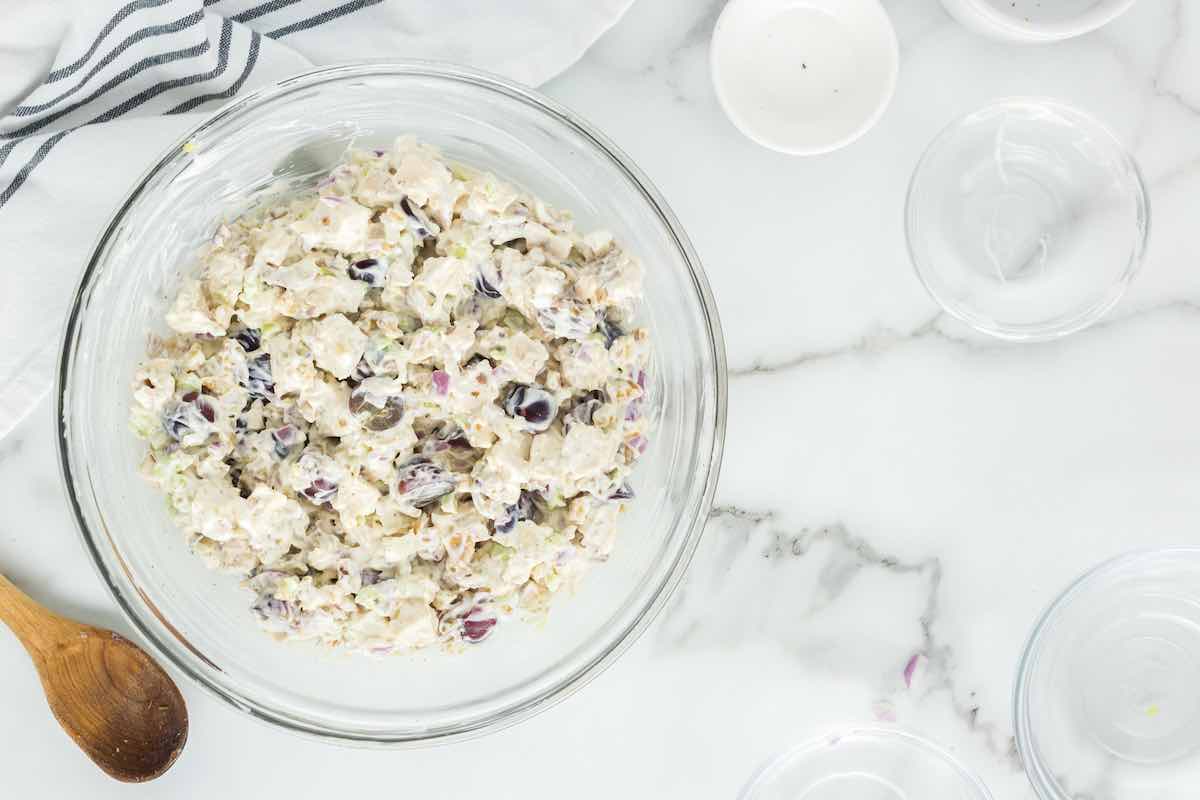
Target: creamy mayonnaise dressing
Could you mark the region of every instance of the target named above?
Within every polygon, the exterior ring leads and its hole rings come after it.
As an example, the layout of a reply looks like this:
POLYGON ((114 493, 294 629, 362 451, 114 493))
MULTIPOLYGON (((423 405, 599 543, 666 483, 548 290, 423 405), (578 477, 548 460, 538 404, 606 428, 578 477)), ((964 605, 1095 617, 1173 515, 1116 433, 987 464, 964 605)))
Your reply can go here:
POLYGON ((153 343, 134 380, 131 426, 150 446, 142 471, 165 495, 173 518, 208 567, 245 575, 256 616, 272 634, 382 653, 484 639, 501 617, 544 614, 550 599, 611 552, 622 505, 633 496, 627 478, 649 435, 644 411, 648 333, 632 324, 642 293, 642 267, 605 233, 577 234, 568 215, 489 174, 444 162, 436 151, 405 136, 389 151, 354 151, 312 192, 223 224, 200 254, 198 276, 185 281, 165 319, 173 334, 153 343))

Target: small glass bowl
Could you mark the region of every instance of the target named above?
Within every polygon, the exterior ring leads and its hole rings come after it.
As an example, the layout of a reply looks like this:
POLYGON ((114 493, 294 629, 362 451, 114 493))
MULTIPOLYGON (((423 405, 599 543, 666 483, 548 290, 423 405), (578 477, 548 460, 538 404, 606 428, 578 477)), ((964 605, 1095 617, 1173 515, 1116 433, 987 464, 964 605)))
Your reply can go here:
POLYGON ((895 729, 875 727, 853 729, 806 743, 775 758, 758 772, 740 794, 740 800, 931 800, 991 800, 991 795, 981 781, 943 749, 923 738, 895 729))
POLYGON ((1149 230, 1149 204, 1143 181, 1135 162, 1108 128, 1087 114, 1051 99, 1015 98, 997 102, 953 122, 934 139, 916 167, 906 199, 906 236, 912 264, 929 293, 948 313, 981 331, 1006 340, 1035 341, 1062 337, 1093 324, 1115 305, 1143 261, 1149 230))
POLYGON ((966 27, 978 33, 1003 41, 1030 43, 1044 43, 1064 40, 1088 33, 1107 24, 1128 10, 1136 0, 1094 0, 1066 3, 1062 2, 1044 3, 1039 0, 942 0, 944 7, 966 27))
POLYGON ((1050 606, 1034 629, 1020 664, 1013 697, 1017 747, 1033 786, 1043 800, 1067 800, 1080 797, 1147 798, 1158 800, 1192 800, 1200 783, 1200 547, 1134 553, 1103 563, 1074 583, 1050 606))
POLYGON ((715 305, 699 262, 677 220, 644 175, 604 136, 560 105, 517 84, 452 65, 405 61, 339 65, 310 72, 242 96, 196 128, 156 163, 120 206, 86 266, 67 324, 60 363, 57 437, 67 494, 86 548, 107 588, 154 654, 237 709, 286 729, 348 743, 400 745, 454 740, 496 730, 549 707, 586 683, 620 655, 648 625, 680 581, 705 525, 719 469, 726 413, 726 365, 715 305), (647 265, 642 320, 653 342, 646 411, 657 421, 652 440, 632 479, 639 498, 628 506, 612 558, 589 573, 576 594, 555 604, 544 627, 515 622, 460 655, 432 653, 376 658, 273 640, 258 628, 237 578, 207 570, 167 516, 163 496, 137 475, 146 447, 128 431, 130 385, 150 335, 164 331, 163 318, 183 276, 194 269, 194 253, 224 219, 296 189, 314 186, 349 147, 387 147, 403 133, 438 146, 448 159, 490 170, 573 214, 582 229, 607 228, 647 265))

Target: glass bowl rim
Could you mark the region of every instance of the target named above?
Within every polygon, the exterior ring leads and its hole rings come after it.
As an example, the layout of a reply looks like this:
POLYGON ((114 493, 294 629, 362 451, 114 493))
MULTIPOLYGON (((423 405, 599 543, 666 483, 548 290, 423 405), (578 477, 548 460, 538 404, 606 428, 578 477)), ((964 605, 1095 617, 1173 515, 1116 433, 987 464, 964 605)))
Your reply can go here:
POLYGON ((1150 196, 1140 167, 1127 147, 1107 124, 1086 110, 1052 97, 1033 95, 1018 95, 998 98, 955 118, 940 129, 923 151, 911 174, 905 196, 904 215, 904 231, 910 266, 927 293, 942 310, 975 330, 1001 340, 1016 342, 1037 342, 1056 340, 1085 329, 1104 317, 1123 297, 1130 283, 1144 265, 1152 223, 1150 196), (1080 311, 1073 311, 1065 322, 1010 325, 986 320, 967 312, 960 305, 948 301, 931 284, 925 273, 936 274, 936 270, 917 256, 913 220, 914 199, 918 181, 931 159, 959 129, 976 117, 1019 106, 1041 106, 1053 109, 1088 125, 1094 133, 1110 143, 1133 177, 1134 198, 1140 218, 1144 221, 1120 278, 1111 285, 1100 301, 1080 311))
POLYGON ((1119 554, 1094 565, 1070 582, 1042 611, 1028 636, 1018 663, 1011 702, 1015 741, 1019 758, 1037 795, 1045 800, 1069 800, 1070 796, 1044 763, 1035 741, 1030 711, 1030 684, 1033 670, 1038 664, 1041 646, 1047 634, 1048 627, 1062 609, 1079 595, 1093 580, 1122 567, 1150 558, 1163 557, 1182 557, 1200 559, 1200 547, 1176 546, 1172 547, 1142 548, 1119 554))
POLYGON ((277 80, 236 98, 217 109, 171 144, 134 184, 103 227, 91 249, 74 292, 60 339, 56 373, 54 431, 60 476, 74 523, 87 556, 101 581, 127 621, 155 657, 167 663, 204 691, 261 723, 313 739, 354 746, 408 748, 466 740, 505 729, 565 700, 598 676, 641 636, 665 605, 684 576, 707 522, 720 472, 726 429, 728 394, 728 370, 723 335, 715 300, 696 251, 659 190, 633 161, 596 127, 548 96, 501 76, 453 63, 422 59, 371 59, 314 68, 277 80), (193 663, 207 660, 179 634, 162 638, 141 616, 153 614, 168 632, 174 628, 149 602, 142 601, 148 608, 136 607, 121 581, 127 581, 130 595, 138 593, 137 584, 125 567, 109 530, 93 532, 85 519, 79 495, 91 486, 72 472, 67 397, 76 356, 84 301, 94 284, 101 255, 132 205, 142 197, 149 183, 172 163, 185 142, 234 116, 291 93, 341 79, 374 75, 448 80, 498 94, 523 103, 581 137, 624 176, 644 201, 682 259, 703 313, 713 371, 714 408, 704 425, 711 428, 711 451, 704 457, 706 472, 696 508, 680 516, 681 541, 669 555, 671 565, 633 619, 610 645, 580 665, 574 665, 549 688, 513 703, 490 716, 453 723, 443 729, 395 735, 359 734, 346 728, 332 728, 275 708, 211 680, 193 663), (125 576, 113 575, 101 554, 101 536, 107 537, 125 576))
POLYGON ((980 777, 966 766, 962 761, 936 742, 904 728, 879 725, 860 725, 829 731, 823 735, 806 740, 772 756, 754 772, 737 796, 739 800, 754 800, 754 792, 760 791, 768 780, 777 776, 792 758, 815 752, 850 737, 865 737, 873 740, 912 746, 944 762, 975 791, 978 800, 992 800, 993 796, 980 777))
POLYGON ((1007 34, 1024 41, 1041 42, 1056 42, 1080 36, 1094 31, 1121 16, 1133 6, 1136 0, 1118 0, 1108 7, 1093 7, 1072 18, 1050 22, 1037 23, 1018 20, 999 11, 985 0, 965 0, 970 9, 1007 34))

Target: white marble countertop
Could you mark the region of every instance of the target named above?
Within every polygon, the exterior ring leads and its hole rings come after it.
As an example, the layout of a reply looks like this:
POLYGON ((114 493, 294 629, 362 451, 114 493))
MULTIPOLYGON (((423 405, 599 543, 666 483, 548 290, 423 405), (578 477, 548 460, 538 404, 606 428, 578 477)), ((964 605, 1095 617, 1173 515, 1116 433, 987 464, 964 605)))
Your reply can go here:
MULTIPOLYGON (((1013 752, 1010 696, 1015 665, 1034 617, 1078 572, 1133 546, 1197 542, 1200 513, 1200 274, 1200 5, 1184 0, 1146 0, 1101 32, 1060 44, 1033 48, 995 44, 967 33, 948 18, 936 0, 885 0, 901 40, 902 68, 896 97, 879 126, 846 151, 808 160, 776 155, 743 139, 718 111, 709 80, 707 43, 721 0, 641 0, 618 27, 546 91, 598 124, 646 170, 679 214, 706 266, 722 313, 732 374, 727 448, 716 511, 685 583, 658 621, 620 661, 580 694, 525 724, 482 740, 424 751, 387 752, 340 749, 290 737, 237 714, 190 686, 183 686, 192 714, 191 742, 173 770, 152 785, 130 789, 103 778, 47 714, 33 669, 13 637, 0 632, 0 762, 6 766, 4 796, 146 797, 351 796, 397 790, 407 797, 732 797, 760 762, 784 747, 843 725, 888 719, 940 742, 983 776, 998 800, 1032 797, 1013 752), (901 210, 908 176, 926 142, 952 118, 999 96, 1043 93, 1076 103, 1106 120, 1131 145, 1150 182, 1154 217, 1149 260, 1125 299, 1103 324, 1054 345, 1006 346, 980 340, 938 312, 907 265, 901 210), (794 256, 781 253, 782 237, 802 243, 794 256), (917 656, 910 683, 903 670, 917 656)), ((42 602, 128 632, 83 556, 59 486, 48 402, 0 445, 0 565, 42 602)))

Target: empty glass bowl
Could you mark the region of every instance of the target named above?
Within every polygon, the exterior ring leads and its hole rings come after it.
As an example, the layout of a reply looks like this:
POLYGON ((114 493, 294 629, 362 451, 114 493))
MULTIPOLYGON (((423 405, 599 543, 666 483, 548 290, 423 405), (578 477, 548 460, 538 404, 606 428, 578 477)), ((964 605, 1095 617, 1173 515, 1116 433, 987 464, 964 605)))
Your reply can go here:
POLYGON ((595 676, 644 630, 683 574, 705 523, 719 468, 726 411, 726 367, 716 309, 698 260, 674 216, 643 174, 603 136, 562 107, 522 87, 471 70, 419 62, 370 63, 319 69, 244 96, 216 113, 155 165, 117 211, 85 270, 63 343, 59 390, 60 452, 67 490, 88 551, 117 602, 155 653, 235 707, 288 729, 350 742, 396 744, 452 739, 497 729, 546 708, 595 676), (560 598, 543 629, 515 622, 461 655, 426 654, 379 659, 333 653, 310 645, 276 642, 259 630, 236 578, 207 571, 166 516, 163 497, 136 474, 145 449, 127 430, 130 382, 150 335, 158 331, 182 273, 193 270, 195 248, 212 235, 219 221, 260 200, 316 183, 349 146, 386 146, 401 132, 435 144, 451 159, 487 168, 574 214, 582 228, 606 227, 647 265, 643 315, 655 348, 648 392, 658 428, 633 481, 639 496, 624 516, 614 556, 587 576, 577 596, 560 598))
POLYGON ((1109 130, 1091 116, 1051 99, 1015 98, 992 104, 951 124, 936 137, 919 162, 909 188, 906 210, 906 234, 912 263, 931 296, 952 315, 983 332, 1011 341, 1051 340, 1085 328, 1113 308, 1142 262, 1149 229, 1149 209, 1145 187, 1135 162, 1109 130))
POLYGON ((1047 611, 1032 633, 1019 669, 1014 700, 1017 744, 1031 782, 1044 800, 1065 800, 1082 797, 1175 800, 1194 799, 1200 780, 1200 549, 1169 549, 1127 555, 1101 565, 1074 583, 1047 611))
POLYGON ((927 800, 992 800, 986 787, 951 755, 927 740, 899 730, 878 727, 853 729, 804 744, 776 758, 756 774, 740 796, 740 800, 927 800))

